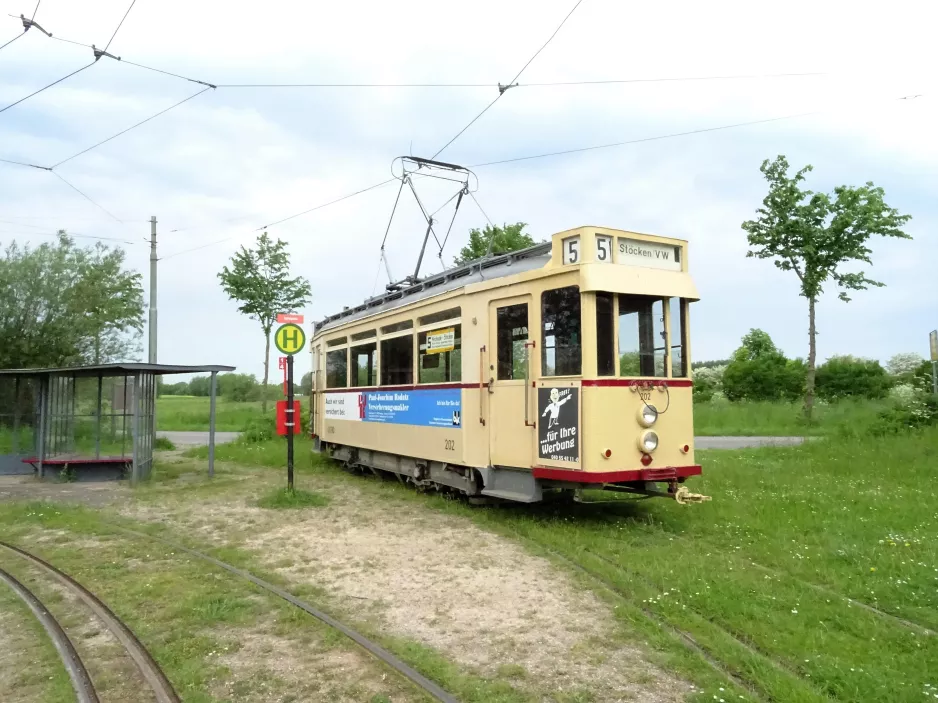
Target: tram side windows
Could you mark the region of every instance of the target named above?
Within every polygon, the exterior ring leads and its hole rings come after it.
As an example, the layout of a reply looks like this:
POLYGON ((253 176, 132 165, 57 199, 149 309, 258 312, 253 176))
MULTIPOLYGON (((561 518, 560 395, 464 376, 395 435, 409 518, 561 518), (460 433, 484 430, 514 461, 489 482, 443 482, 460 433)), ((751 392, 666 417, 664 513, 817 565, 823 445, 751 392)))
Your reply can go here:
POLYGON ((413 333, 402 336, 381 340, 381 386, 402 385, 413 385, 413 333))
POLYGON ((461 380, 461 324, 455 324, 440 329, 421 332, 418 338, 418 351, 419 355, 418 372, 418 384, 457 382, 461 380))
POLYGON ((682 378, 688 376, 687 359, 684 351, 687 325, 686 321, 687 309, 687 304, 684 299, 673 297, 670 300, 670 321, 671 337, 670 341, 671 375, 676 378, 682 378))
POLYGON ((499 308, 496 313, 497 327, 497 380, 523 380, 526 376, 526 369, 527 357, 524 345, 528 340, 528 304, 518 304, 499 308))
POLYGON ((348 383, 347 364, 347 356, 348 350, 346 348, 326 352, 326 388, 342 388, 347 387, 348 383))
POLYGON ((667 343, 664 324, 664 300, 651 297, 619 294, 619 331, 620 375, 626 377, 634 376, 667 377, 665 361, 667 354, 667 343))
POLYGON ((351 347, 351 354, 352 376, 350 386, 355 387, 377 386, 377 345, 374 341, 370 343, 351 347))
POLYGON ((614 332, 615 324, 614 316, 613 295, 609 293, 596 293, 597 376, 615 376, 615 345, 614 332))
POLYGON ((558 376, 579 375, 581 371, 581 350, 580 294, 578 285, 542 292, 542 376, 558 376))

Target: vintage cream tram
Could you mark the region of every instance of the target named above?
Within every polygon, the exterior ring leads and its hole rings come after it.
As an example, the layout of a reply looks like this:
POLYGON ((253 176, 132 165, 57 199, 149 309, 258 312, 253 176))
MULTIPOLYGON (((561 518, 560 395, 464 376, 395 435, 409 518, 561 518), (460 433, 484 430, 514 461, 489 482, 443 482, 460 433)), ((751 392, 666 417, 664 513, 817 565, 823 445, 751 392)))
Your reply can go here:
POLYGON ((702 471, 695 462, 690 372, 689 303, 699 298, 689 272, 686 241, 599 227, 582 227, 553 235, 551 242, 465 265, 388 292, 316 323, 311 345, 313 359, 312 430, 316 449, 354 468, 392 473, 419 486, 451 489, 468 495, 535 503, 550 491, 595 488, 674 497, 680 502, 702 499, 681 484, 702 471))

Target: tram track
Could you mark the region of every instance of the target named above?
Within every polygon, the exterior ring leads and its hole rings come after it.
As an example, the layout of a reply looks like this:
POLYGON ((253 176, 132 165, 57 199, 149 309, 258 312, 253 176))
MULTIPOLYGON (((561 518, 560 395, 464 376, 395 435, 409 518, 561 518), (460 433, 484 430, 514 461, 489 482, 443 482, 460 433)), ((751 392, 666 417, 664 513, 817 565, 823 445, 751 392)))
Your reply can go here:
POLYGON ((111 523, 113 529, 135 537, 160 543, 173 549, 188 554, 248 581, 268 592, 277 596, 343 634, 365 650, 404 677, 440 703, 459 703, 458 699, 424 676, 379 644, 367 638, 349 626, 291 594, 285 590, 240 568, 180 543, 158 536, 134 530, 111 523))
POLYGON ((152 692, 157 703, 179 703, 180 699, 165 674, 144 645, 128 626, 103 602, 96 595, 70 576, 36 555, 9 543, 0 540, 0 546, 25 560, 53 581, 66 589, 81 601, 85 606, 114 636, 134 663, 143 680, 152 692))
POLYGON ((0 569, 0 578, 27 606, 48 634, 68 675, 78 703, 99 703, 97 692, 85 666, 73 644, 57 620, 35 594, 4 569, 0 569))

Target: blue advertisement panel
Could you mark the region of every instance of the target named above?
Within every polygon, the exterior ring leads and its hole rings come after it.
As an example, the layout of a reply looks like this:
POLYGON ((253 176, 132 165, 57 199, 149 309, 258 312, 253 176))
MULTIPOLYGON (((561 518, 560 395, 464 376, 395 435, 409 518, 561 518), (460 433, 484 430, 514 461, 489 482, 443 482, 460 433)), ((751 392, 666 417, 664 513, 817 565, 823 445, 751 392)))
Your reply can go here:
POLYGON ((461 389, 432 389, 364 392, 364 421, 422 426, 456 428, 461 428, 461 389))

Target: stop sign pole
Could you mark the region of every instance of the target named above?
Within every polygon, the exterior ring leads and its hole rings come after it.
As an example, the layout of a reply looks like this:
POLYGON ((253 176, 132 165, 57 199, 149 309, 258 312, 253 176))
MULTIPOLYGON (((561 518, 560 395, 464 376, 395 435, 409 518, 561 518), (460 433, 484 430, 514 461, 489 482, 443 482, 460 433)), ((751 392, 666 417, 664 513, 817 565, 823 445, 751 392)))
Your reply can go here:
POLYGON ((303 319, 303 315, 280 313, 277 318, 279 322, 285 323, 280 326, 275 333, 275 343, 278 350, 286 356, 287 376, 287 405, 285 409, 285 425, 287 440, 287 488, 292 491, 294 487, 294 430, 296 423, 294 401, 294 355, 303 349, 305 342, 305 334, 301 326, 303 319))

